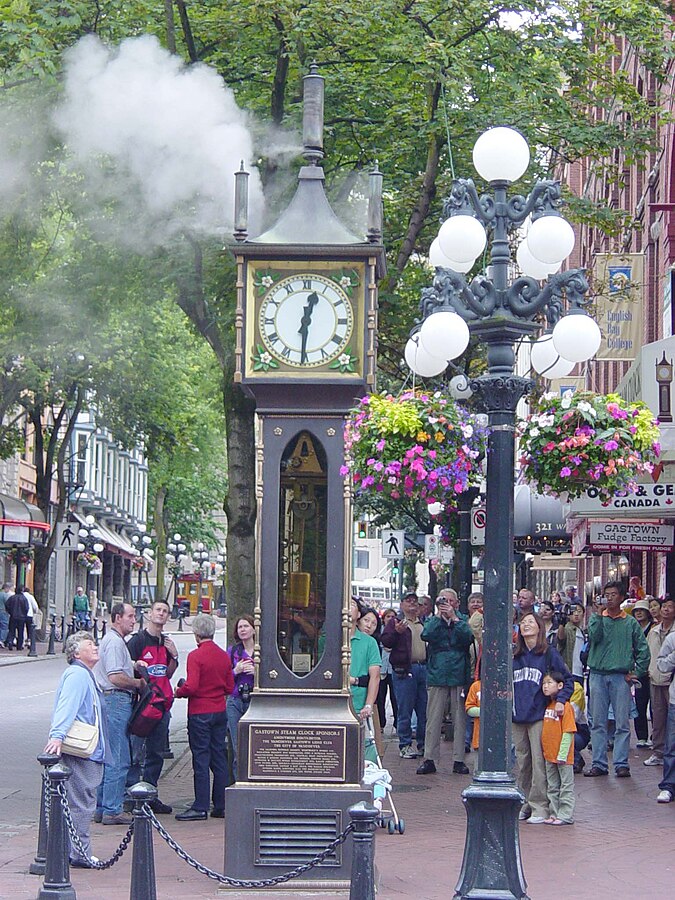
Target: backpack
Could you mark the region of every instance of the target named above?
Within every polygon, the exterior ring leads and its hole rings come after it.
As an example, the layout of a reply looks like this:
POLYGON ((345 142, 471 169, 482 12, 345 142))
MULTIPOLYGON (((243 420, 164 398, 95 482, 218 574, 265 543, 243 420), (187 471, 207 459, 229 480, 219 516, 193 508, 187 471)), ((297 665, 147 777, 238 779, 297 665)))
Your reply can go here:
POLYGON ((142 688, 133 708, 127 727, 128 734, 146 738, 160 722, 167 708, 165 695, 157 684, 153 682, 146 682, 142 688))

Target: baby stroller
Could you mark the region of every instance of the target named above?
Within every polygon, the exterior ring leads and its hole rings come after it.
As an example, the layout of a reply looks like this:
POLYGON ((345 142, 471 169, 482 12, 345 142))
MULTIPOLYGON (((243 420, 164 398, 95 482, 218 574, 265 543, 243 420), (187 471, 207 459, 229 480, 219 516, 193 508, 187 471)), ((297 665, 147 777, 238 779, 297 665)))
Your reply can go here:
POLYGON ((405 830, 405 820, 398 816, 391 792, 391 775, 383 766, 377 750, 371 717, 367 717, 366 722, 366 750, 367 756, 375 756, 376 763, 366 759, 363 780, 364 784, 371 785, 373 789, 373 802, 378 811, 377 824, 382 828, 387 828, 389 834, 399 833, 403 834, 405 830), (383 810, 383 803, 387 798, 390 810, 383 810))

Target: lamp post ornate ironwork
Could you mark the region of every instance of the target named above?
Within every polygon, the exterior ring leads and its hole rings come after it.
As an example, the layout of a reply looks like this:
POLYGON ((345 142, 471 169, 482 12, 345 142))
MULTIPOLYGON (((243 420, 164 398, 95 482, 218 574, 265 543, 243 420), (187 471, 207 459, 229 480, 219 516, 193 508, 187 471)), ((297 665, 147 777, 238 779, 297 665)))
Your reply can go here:
POLYGON ((198 613, 202 612, 203 588, 204 568, 208 563, 210 555, 204 544, 200 542, 197 545, 197 550, 192 554, 198 571, 199 585, 197 611, 198 613))
POLYGON ((464 856, 455 899, 523 900, 527 895, 519 847, 518 816, 523 798, 511 774, 512 658, 511 646, 515 435, 515 414, 518 401, 530 390, 534 382, 515 373, 516 344, 545 328, 545 335, 533 346, 546 346, 548 352, 540 370, 550 376, 555 365, 562 375, 595 353, 601 336, 597 325, 585 312, 588 285, 582 269, 553 274, 573 248, 574 234, 558 211, 562 199, 557 181, 538 181, 528 197, 506 195, 509 184, 523 175, 529 163, 529 147, 517 132, 500 127, 481 136, 474 149, 474 162, 481 176, 490 184, 492 193, 479 195, 472 180, 457 179, 444 206, 444 222, 431 255, 437 270, 432 286, 421 290, 420 317, 406 348, 406 358, 414 371, 423 376, 439 374, 466 349, 470 334, 487 346, 487 373, 470 381, 471 389, 479 395, 489 419, 486 520, 500 525, 486 529, 485 566, 485 622, 481 674, 481 736, 478 761, 471 786, 462 793, 468 818, 464 856), (514 278, 508 233, 524 224, 532 216, 532 227, 517 256, 523 275, 514 278), (489 277, 480 274, 469 283, 464 276, 487 244, 486 230, 491 231, 489 277))
POLYGON ((142 581, 143 573, 150 570, 154 562, 154 552, 151 546, 152 542, 151 536, 147 534, 146 526, 140 523, 131 535, 131 539, 137 554, 135 558, 132 562, 132 566, 136 569, 138 578, 136 603, 137 617, 138 621, 142 621, 142 604, 141 599, 142 581))
MULTIPOLYGON (((174 613, 178 613, 178 578, 182 572, 183 564, 187 548, 185 543, 183 543, 181 534, 176 531, 173 535, 172 540, 167 543, 167 551, 165 555, 166 560, 169 571, 172 577, 172 582, 174 589, 174 613)), ((167 593, 167 600, 171 590, 171 584, 167 593)))
MULTIPOLYGON (((78 531, 78 543, 77 548, 79 552, 77 562, 87 570, 87 582, 90 575, 96 579, 95 586, 96 595, 98 601, 98 579, 102 571, 102 561, 100 555, 104 550, 102 539, 103 535, 97 526, 95 516, 87 515, 78 531)), ((85 583, 85 590, 89 592, 89 584, 85 583)))

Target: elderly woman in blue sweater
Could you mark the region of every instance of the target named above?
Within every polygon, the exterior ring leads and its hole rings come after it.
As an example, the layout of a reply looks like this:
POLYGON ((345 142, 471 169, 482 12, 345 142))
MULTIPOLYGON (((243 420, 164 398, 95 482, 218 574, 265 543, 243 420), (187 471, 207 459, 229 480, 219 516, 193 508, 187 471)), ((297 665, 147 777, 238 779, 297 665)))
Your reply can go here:
POLYGON ((61 755, 63 742, 74 721, 99 725, 98 744, 89 758, 82 758, 63 753, 63 761, 73 773, 66 783, 67 798, 75 827, 87 856, 82 856, 79 850, 71 844, 70 865, 79 868, 92 868, 92 862, 98 862, 96 857, 91 856, 90 823, 95 811, 97 789, 102 778, 105 751, 104 728, 98 689, 91 670, 98 660, 98 650, 91 633, 79 631, 68 638, 65 649, 68 667, 62 676, 57 689, 48 741, 44 753, 61 755))
POLYGON ((521 618, 513 662, 513 738, 518 766, 518 785, 525 795, 525 802, 519 816, 530 824, 543 824, 549 817, 545 764, 541 739, 544 716, 549 701, 542 691, 543 676, 553 671, 564 674, 563 689, 557 694, 555 712, 562 717, 565 702, 569 700, 574 688, 574 680, 558 651, 547 643, 545 622, 535 613, 527 613, 521 618))

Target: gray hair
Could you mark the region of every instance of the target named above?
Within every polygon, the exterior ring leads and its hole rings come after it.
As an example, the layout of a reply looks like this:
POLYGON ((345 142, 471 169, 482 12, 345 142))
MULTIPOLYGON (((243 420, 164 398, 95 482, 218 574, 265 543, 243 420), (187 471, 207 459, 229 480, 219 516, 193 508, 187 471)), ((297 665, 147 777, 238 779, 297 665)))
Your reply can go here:
POLYGON ((65 651, 68 664, 72 663, 77 657, 80 651, 81 645, 86 641, 95 642, 91 633, 84 631, 79 631, 68 637, 65 646, 65 651))
POLYGON ((211 615, 205 614, 199 614, 194 619, 192 623, 192 629, 195 636, 204 639, 209 639, 213 638, 215 631, 215 620, 211 615))

